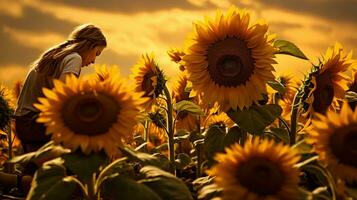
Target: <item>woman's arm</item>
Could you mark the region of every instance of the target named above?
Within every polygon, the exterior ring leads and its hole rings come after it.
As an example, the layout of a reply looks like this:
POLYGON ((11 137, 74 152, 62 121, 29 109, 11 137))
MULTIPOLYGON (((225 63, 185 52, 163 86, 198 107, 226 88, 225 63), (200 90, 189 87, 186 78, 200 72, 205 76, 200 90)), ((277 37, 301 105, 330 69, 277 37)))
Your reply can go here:
POLYGON ((78 75, 74 73, 69 72, 67 73, 62 73, 60 77, 59 78, 60 81, 65 82, 66 76, 73 74, 74 75, 77 77, 80 77, 78 75))
POLYGON ((67 56, 66 56, 63 61, 63 69, 59 78, 59 80, 64 81, 67 75, 72 74, 76 76, 77 77, 79 77, 82 65, 82 59, 80 55, 78 54, 71 54, 67 56))

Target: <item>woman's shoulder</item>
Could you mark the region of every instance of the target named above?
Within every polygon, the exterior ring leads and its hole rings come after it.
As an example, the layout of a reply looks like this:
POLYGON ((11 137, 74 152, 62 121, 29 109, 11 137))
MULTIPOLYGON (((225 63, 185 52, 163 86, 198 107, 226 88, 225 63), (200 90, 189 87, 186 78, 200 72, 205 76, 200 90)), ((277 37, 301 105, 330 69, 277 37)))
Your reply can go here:
POLYGON ((74 60, 82 60, 82 58, 77 52, 73 52, 69 54, 63 58, 63 61, 74 60))

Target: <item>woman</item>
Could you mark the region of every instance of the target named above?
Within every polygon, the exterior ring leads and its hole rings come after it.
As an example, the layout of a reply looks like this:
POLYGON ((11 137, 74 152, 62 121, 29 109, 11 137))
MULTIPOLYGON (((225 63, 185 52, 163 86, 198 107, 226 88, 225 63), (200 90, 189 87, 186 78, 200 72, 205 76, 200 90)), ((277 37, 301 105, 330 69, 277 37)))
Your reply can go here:
POLYGON ((106 39, 101 30, 97 27, 91 24, 86 24, 76 27, 69 36, 68 40, 47 50, 39 59, 34 62, 26 78, 26 80, 20 94, 17 107, 15 111, 15 122, 17 135, 21 142, 25 153, 35 151, 46 143, 50 141, 50 137, 44 133, 47 131, 44 125, 36 122, 39 112, 33 105, 39 97, 43 97, 42 88, 53 88, 53 79, 59 79, 63 81, 68 74, 73 74, 78 77, 80 74, 82 67, 87 66, 95 62, 96 57, 100 55, 102 51, 107 45, 106 39))

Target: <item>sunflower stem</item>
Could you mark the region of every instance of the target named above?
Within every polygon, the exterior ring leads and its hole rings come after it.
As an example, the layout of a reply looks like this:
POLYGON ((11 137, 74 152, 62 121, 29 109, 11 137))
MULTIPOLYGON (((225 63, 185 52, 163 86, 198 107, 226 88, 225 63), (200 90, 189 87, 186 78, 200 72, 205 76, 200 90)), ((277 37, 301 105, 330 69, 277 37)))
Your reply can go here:
MULTIPOLYGON (((11 124, 11 120, 7 127, 7 131, 8 147, 8 160, 11 160, 13 157, 13 146, 12 135, 11 124)), ((8 165, 8 172, 10 173, 14 173, 15 170, 14 165, 13 163, 7 163, 8 165)))
POLYGON ((166 97, 167 109, 167 124, 168 142, 169 157, 170 163, 170 171, 171 173, 175 173, 175 169, 174 166, 175 162, 174 145, 174 133, 173 114, 173 108, 171 96, 169 91, 166 85, 165 85, 164 89, 164 93, 166 97))
POLYGON ((145 120, 144 127, 144 138, 145 142, 148 142, 149 135, 148 128, 148 120, 145 120))
POLYGON ((95 190, 95 175, 94 173, 92 179, 89 180, 87 184, 88 198, 87 196, 88 200, 98 200, 98 198, 97 194, 95 190))
POLYGON ((299 96, 300 91, 298 90, 295 94, 293 101, 291 115, 291 126, 289 135, 290 141, 290 145, 294 145, 296 142, 296 134, 298 118, 298 115, 297 115, 299 107, 300 99, 298 96, 299 96))
POLYGON ((290 137, 291 133, 289 132, 291 132, 289 127, 286 121, 280 116, 278 118, 280 123, 283 125, 284 125, 284 126, 287 130, 289 134, 290 137))

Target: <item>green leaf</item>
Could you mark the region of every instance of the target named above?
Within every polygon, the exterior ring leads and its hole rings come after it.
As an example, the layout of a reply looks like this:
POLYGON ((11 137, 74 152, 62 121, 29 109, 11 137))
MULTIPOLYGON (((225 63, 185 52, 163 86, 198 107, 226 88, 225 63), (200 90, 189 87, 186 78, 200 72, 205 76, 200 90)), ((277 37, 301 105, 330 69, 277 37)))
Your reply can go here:
POLYGON ((328 191, 328 187, 324 186, 323 187, 319 187, 315 189, 312 191, 313 199, 316 200, 331 200, 330 195, 328 191))
POLYGON ((227 112, 227 115, 240 127, 246 131, 253 134, 261 135, 266 127, 271 124, 274 120, 280 116, 282 112, 282 108, 278 105, 274 104, 269 104, 261 106, 253 105, 248 109, 240 110, 232 110, 232 109, 227 112))
POLYGON ((267 83, 270 87, 276 91, 277 91, 281 94, 283 94, 284 93, 286 89, 284 85, 278 81, 274 80, 275 81, 268 81, 267 83))
POLYGON ((276 54, 284 54, 293 56, 299 58, 303 59, 308 60, 308 59, 300 49, 294 44, 288 41, 284 40, 276 40, 274 43, 274 47, 278 48, 276 54))
POLYGON ((176 162, 175 161, 176 166, 180 169, 182 169, 189 165, 191 162, 191 157, 188 155, 184 153, 180 153, 177 155, 177 159, 175 160, 176 162))
POLYGON ((58 200, 73 199, 73 195, 76 190, 77 190, 78 186, 77 181, 74 177, 70 176, 69 176, 62 178, 61 181, 60 181, 56 183, 51 187, 48 190, 45 194, 46 198, 43 199, 54 200, 58 200))
POLYGON ((168 150, 168 144, 166 143, 164 143, 160 145, 155 147, 153 150, 153 152, 160 152, 168 150))
POLYGON ((303 165, 301 168, 301 170, 305 170, 305 171, 309 172, 310 175, 314 175, 318 180, 319 181, 321 186, 329 185, 328 186, 330 187, 330 191, 333 193, 331 195, 333 200, 337 199, 336 198, 336 193, 335 195, 336 188, 334 179, 331 175, 323 166, 316 164, 306 164, 308 165, 303 165))
POLYGON ((125 156, 114 161, 108 165, 99 173, 96 183, 96 187, 98 188, 102 186, 103 182, 105 182, 106 179, 110 178, 115 175, 120 174, 120 175, 135 176, 135 174, 133 166, 129 163, 125 162, 127 159, 125 156))
POLYGON ((73 173, 79 176, 82 181, 87 182, 91 179, 93 174, 98 172, 101 169, 99 168, 108 164, 108 158, 104 152, 97 153, 93 153, 88 155, 83 154, 81 151, 77 151, 69 154, 64 155, 63 157, 64 161, 64 165, 73 173))
POLYGON ((353 102, 357 101, 357 93, 352 91, 347 91, 345 95, 345 99, 349 102, 353 102))
POLYGON ((193 200, 193 199, 190 192, 182 180, 179 179, 173 175, 160 169, 153 166, 144 166, 140 171, 141 173, 145 175, 145 179, 140 180, 139 182, 144 184, 149 187, 154 191, 164 200, 193 200))
POLYGON ((224 189, 220 188, 215 184, 211 184, 203 187, 199 192, 198 199, 201 200, 210 200, 216 197, 220 196, 223 190, 224 189))
POLYGON ((105 199, 113 199, 134 200, 161 200, 160 196, 157 194, 147 186, 143 184, 138 183, 135 181, 126 177, 118 175, 115 175, 105 180, 103 184, 103 194, 105 199))
POLYGON ((284 128, 270 128, 270 132, 267 132, 272 135, 273 135, 273 136, 281 141, 282 141, 288 145, 290 140, 288 131, 284 128))
POLYGON ((204 114, 201 108, 201 107, 194 103, 190 101, 184 100, 181 101, 173 105, 174 109, 178 112, 182 112, 184 111, 188 112, 192 114, 198 115, 202 115, 204 114))
POLYGON ((296 148, 301 154, 307 154, 312 152, 312 147, 313 149, 312 145, 306 143, 304 139, 302 140, 301 140, 294 145, 293 144, 292 148, 296 148))
POLYGON ((181 142, 185 140, 188 140, 190 136, 190 133, 188 132, 184 135, 180 135, 174 136, 174 142, 177 143, 181 142))
POLYGON ((13 163, 24 163, 33 162, 39 165, 40 165, 46 161, 48 161, 54 159, 71 152, 69 149, 66 149, 59 145, 54 145, 52 140, 51 142, 47 143, 39 149, 37 151, 21 155, 22 156, 16 156, 8 162, 13 163))
POLYGON ((206 177, 202 177, 198 178, 192 182, 193 188, 196 192, 197 191, 203 187, 203 186, 213 183, 214 178, 209 176, 204 176, 206 177))
POLYGON ((225 151, 224 150, 223 141, 224 141, 225 133, 222 132, 220 128, 216 126, 211 126, 206 132, 204 142, 204 153, 209 165, 213 165, 215 163, 214 156, 216 153, 225 151))
POLYGON ((146 145, 147 147, 148 142, 145 142, 141 144, 135 148, 135 151, 145 151, 146 149, 146 145))
POLYGON ((296 164, 295 167, 300 168, 308 164, 310 164, 318 160, 318 156, 314 156, 310 157, 307 159, 296 164))
POLYGON ((300 200, 312 200, 312 193, 309 191, 301 187, 299 187, 298 190, 298 194, 297 199, 300 200))
POLYGON ((234 127, 230 128, 228 132, 225 136, 223 140, 223 145, 224 147, 228 147, 232 145, 233 144, 237 143, 241 143, 242 138, 244 133, 243 133, 244 131, 237 126, 232 126, 234 127))
POLYGON ((357 188, 355 188, 345 187, 345 191, 346 191, 348 195, 354 199, 357 199, 357 188))
MULTIPOLYGON (((168 160, 163 160, 162 157, 158 157, 153 155, 141 152, 135 151, 128 147, 123 147, 122 150, 123 154, 133 161, 139 162, 143 165, 151 165, 156 166, 165 170, 168 164, 168 160)), ((158 155, 160 154, 156 154, 154 155, 158 155)))
POLYGON ((72 196, 74 192, 78 186, 74 178, 66 175, 65 169, 63 165, 63 161, 60 157, 51 161, 47 162, 35 173, 33 181, 31 185, 32 186, 29 192, 27 199, 31 200, 60 199, 73 199, 72 196))

